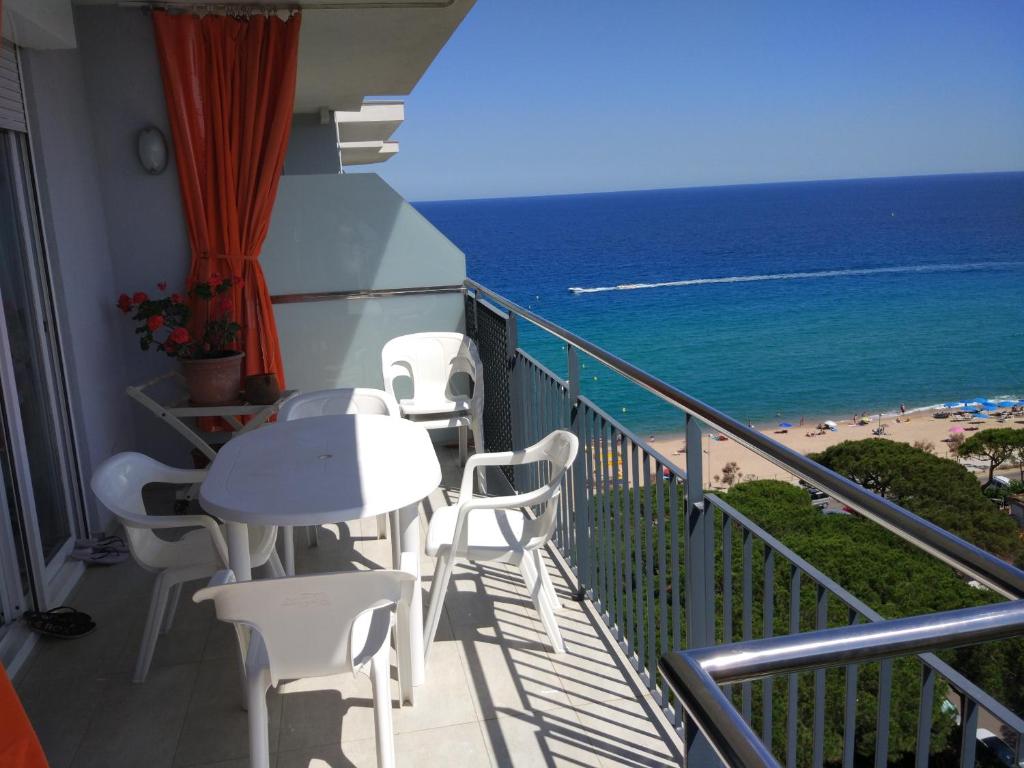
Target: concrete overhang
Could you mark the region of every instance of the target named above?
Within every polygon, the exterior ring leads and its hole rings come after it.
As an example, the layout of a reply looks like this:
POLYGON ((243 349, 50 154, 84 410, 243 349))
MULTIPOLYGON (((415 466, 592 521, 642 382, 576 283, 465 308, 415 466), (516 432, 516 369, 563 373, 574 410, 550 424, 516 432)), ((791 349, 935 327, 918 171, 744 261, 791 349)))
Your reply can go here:
POLYGON ((359 110, 336 110, 334 114, 339 142, 385 141, 390 138, 405 119, 404 103, 396 101, 376 101, 374 102, 364 102, 359 110))
POLYGON ((357 165, 364 165, 384 162, 395 156, 399 150, 399 143, 395 141, 361 141, 357 142, 339 142, 339 155, 342 168, 357 165))
MULTIPOLYGON (((297 6, 303 10, 295 107, 295 112, 315 112, 325 107, 334 110, 359 110, 366 96, 397 96, 409 94, 474 4, 475 0, 302 0, 296 4, 280 0, 169 0, 151 2, 140 0, 75 0, 76 4, 93 5, 149 6, 182 9, 221 9, 231 6, 288 10, 297 6)), ((32 5, 35 0, 20 0, 32 5)))
POLYGON ((74 49, 77 44, 75 33, 71 0, 2 0, 2 35, 21 47, 33 49, 74 49))

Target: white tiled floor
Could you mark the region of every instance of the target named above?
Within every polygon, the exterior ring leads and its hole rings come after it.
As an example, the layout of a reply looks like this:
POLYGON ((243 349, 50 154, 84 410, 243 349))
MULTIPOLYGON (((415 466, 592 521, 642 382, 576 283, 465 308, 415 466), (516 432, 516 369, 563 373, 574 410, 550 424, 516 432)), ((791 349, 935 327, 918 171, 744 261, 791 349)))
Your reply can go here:
MULTIPOLYGON (((681 764, 677 739, 652 718, 653 706, 643 689, 635 687, 586 606, 573 601, 557 566, 549 565, 564 606, 558 619, 569 650, 563 657, 552 654, 516 571, 500 566, 459 566, 446 601, 446 613, 415 705, 393 711, 399 766, 668 766, 681 764)), ((90 636, 74 641, 42 640, 15 683, 54 768, 196 766, 240 767, 248 764, 246 714, 241 710, 234 633, 214 618, 210 604, 194 605, 185 590, 173 629, 160 639, 148 681, 133 685, 130 676, 148 602, 151 577, 129 562, 120 566, 91 569, 68 603, 94 616, 99 626, 90 636)), ((376 766, 369 682, 364 678, 351 678, 341 693, 269 694, 272 763, 279 768, 376 766)), ((298 572, 381 567, 390 564, 389 542, 375 540, 373 520, 342 529, 340 541, 322 531, 319 548, 306 548, 304 535, 296 535, 298 572)), ((434 507, 453 497, 442 488, 422 505, 424 527, 434 507)), ((446 487, 457 486, 458 470, 447 461, 446 487)), ((433 561, 423 557, 424 589, 428 590, 433 561)))

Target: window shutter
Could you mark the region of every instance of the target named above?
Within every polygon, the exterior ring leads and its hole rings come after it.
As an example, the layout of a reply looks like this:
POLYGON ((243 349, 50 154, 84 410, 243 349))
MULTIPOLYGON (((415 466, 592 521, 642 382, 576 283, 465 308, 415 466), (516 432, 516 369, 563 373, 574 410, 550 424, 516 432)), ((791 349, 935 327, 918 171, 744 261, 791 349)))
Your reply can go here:
POLYGON ((14 45, 8 41, 0 41, 0 129, 4 129, 21 132, 27 131, 23 93, 17 55, 14 45))

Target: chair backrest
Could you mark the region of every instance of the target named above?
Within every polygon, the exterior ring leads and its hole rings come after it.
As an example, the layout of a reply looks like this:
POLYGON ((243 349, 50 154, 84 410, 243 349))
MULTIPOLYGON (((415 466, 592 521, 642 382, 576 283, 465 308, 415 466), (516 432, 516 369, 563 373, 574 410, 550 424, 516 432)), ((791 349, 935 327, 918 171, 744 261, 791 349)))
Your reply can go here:
POLYGON ((392 395, 384 391, 368 388, 340 388, 300 393, 288 399, 280 408, 279 420, 286 421, 319 416, 355 414, 399 416, 400 412, 397 403, 392 395))
POLYGON ((388 637, 391 609, 400 602, 411 599, 415 578, 404 571, 375 570, 315 575, 221 584, 200 589, 193 597, 195 602, 213 599, 218 619, 249 627, 258 632, 264 643, 273 682, 350 672, 373 656, 388 637))
POLYGON ((420 402, 440 402, 455 396, 451 388, 452 376, 460 373, 468 375, 473 383, 475 398, 482 394, 482 366, 475 343, 465 334, 450 332, 423 332, 396 337, 387 342, 382 349, 382 368, 385 390, 395 398, 395 381, 404 377, 411 380, 413 393, 412 400, 420 402))
POLYGON ((150 483, 189 484, 202 481, 206 474, 205 470, 187 470, 170 467, 142 454, 133 452, 123 452, 108 458, 94 471, 91 482, 91 488, 101 503, 123 523, 129 547, 134 558, 144 566, 157 567, 156 559, 159 552, 169 544, 154 534, 153 518, 148 515, 142 495, 143 488, 150 483))
MULTIPOLYGON (((511 496, 473 498, 469 503, 473 508, 492 509, 519 509, 524 507, 539 508, 539 514, 525 521, 521 543, 525 549, 530 550, 546 544, 553 532, 557 517, 557 505, 562 489, 563 482, 578 453, 579 441, 575 435, 565 430, 555 430, 532 446, 513 453, 507 465, 514 466, 544 463, 548 466, 541 473, 542 482, 536 489, 511 496)), ((456 541, 461 535, 461 531, 456 531, 456 541)), ((467 465, 467 473, 472 470, 472 465, 467 465)))

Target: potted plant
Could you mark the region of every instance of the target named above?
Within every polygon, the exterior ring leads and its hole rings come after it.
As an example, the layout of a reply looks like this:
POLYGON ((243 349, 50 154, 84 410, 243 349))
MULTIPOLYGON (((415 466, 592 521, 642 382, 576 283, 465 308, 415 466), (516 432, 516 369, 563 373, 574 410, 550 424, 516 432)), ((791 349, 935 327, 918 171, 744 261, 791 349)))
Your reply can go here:
MULTIPOLYGON (((213 273, 206 282, 196 282, 185 297, 177 293, 151 299, 145 292, 120 295, 116 305, 123 313, 132 315, 142 350, 155 349, 181 361, 190 400, 196 405, 219 405, 237 401, 241 390, 243 353, 234 348, 242 327, 231 319, 232 302, 229 292, 236 280, 213 273), (200 336, 194 337, 188 327, 194 309, 200 302, 206 305, 206 320, 200 336)), ((157 283, 161 293, 166 293, 166 283, 157 283)))

